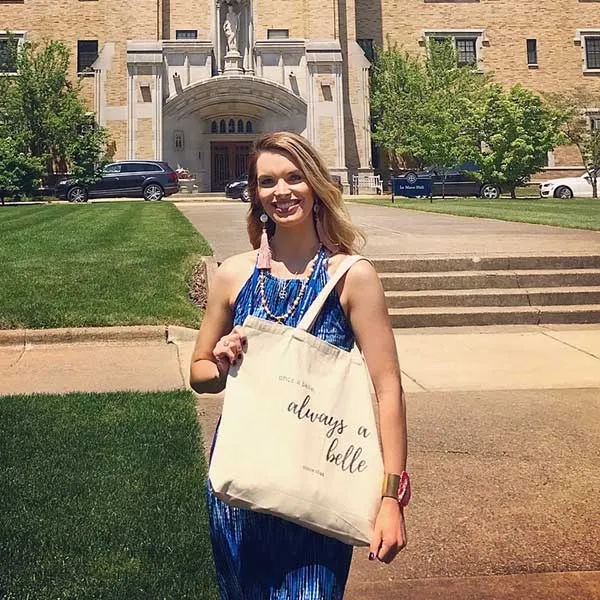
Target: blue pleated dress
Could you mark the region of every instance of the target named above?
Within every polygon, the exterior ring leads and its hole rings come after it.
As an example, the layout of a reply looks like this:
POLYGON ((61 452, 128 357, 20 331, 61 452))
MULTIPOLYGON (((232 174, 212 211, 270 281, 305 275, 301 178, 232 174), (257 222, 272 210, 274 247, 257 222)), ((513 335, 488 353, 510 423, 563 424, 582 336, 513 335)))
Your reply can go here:
MULTIPOLYGON (((337 540, 319 534, 274 516, 229 506, 216 497, 208 483, 207 492, 211 537, 221 600, 342 600, 352 556, 352 547, 337 540)), ((349 351, 354 343, 354 336, 341 306, 338 295, 335 290, 329 297, 312 330, 313 334, 328 342, 349 351)), ((297 296, 302 283, 300 279, 279 279, 266 270, 265 293, 270 311, 276 315, 285 314, 297 296)), ((261 303, 259 283, 260 270, 256 268, 240 292, 234 304, 234 325, 241 325, 248 315, 269 319, 261 303)), ((318 253, 314 268, 300 303, 285 325, 295 326, 328 280, 327 266, 328 254, 323 247, 318 253)))

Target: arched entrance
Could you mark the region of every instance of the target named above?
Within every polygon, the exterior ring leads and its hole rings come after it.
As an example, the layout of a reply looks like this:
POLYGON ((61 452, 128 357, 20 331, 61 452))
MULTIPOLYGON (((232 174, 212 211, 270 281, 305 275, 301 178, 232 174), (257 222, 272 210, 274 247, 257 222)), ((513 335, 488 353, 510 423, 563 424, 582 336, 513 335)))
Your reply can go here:
POLYGON ((261 134, 279 130, 289 130, 305 135, 307 128, 307 104, 303 99, 277 83, 248 75, 224 75, 193 84, 165 103, 163 115, 164 119, 163 157, 174 167, 180 166, 186 168, 195 174, 200 191, 222 192, 226 183, 246 172, 247 159, 254 139, 261 134))

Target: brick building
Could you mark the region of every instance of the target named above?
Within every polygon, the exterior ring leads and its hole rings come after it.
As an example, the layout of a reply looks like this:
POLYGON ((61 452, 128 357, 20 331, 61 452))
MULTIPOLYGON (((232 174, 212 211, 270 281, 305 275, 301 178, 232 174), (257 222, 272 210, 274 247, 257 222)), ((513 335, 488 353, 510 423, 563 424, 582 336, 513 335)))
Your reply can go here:
MULTIPOLYGON (((290 129, 306 135, 322 151, 333 173, 347 183, 350 174, 373 172, 368 99, 368 58, 371 48, 389 38, 410 52, 422 52, 427 36, 450 36, 456 40, 459 60, 496 73, 497 80, 508 85, 519 82, 533 90, 559 90, 580 85, 600 92, 600 18, 595 0, 335 0, 329 3, 316 0, 21 0, 0 0, 0 71, 12 70, 4 58, 8 30, 19 39, 62 39, 73 52, 73 73, 82 76, 86 97, 101 124, 110 128, 114 158, 161 158, 195 173, 201 190, 222 190, 224 183, 244 170, 251 142, 257 134, 279 129, 290 129)), ((549 159, 549 171, 579 170, 580 158, 573 148, 558 148, 549 159)))

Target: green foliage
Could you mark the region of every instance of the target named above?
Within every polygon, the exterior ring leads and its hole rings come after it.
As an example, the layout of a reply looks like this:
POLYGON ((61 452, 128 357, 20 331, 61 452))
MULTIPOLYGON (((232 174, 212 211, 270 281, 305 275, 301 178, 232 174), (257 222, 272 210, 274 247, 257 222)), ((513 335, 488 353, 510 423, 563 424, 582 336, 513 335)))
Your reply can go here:
POLYGON ((0 138, 0 199, 3 205, 6 197, 18 195, 22 193, 31 195, 39 183, 43 168, 41 162, 36 158, 25 154, 19 150, 18 145, 12 138, 0 138))
POLYGON ((57 41, 49 41, 43 46, 37 46, 28 41, 23 43, 14 59, 18 75, 1 78, 0 91, 0 138, 11 138, 17 145, 19 152, 38 159, 45 165, 47 174, 68 169, 86 181, 96 179, 101 166, 106 134, 103 128, 91 126, 91 117, 81 97, 80 82, 73 83, 69 78, 69 67, 70 53, 64 43, 57 41))
POLYGON ((593 189, 593 197, 598 198, 598 177, 600 173, 600 129, 597 125, 593 127, 590 118, 594 116, 598 117, 598 96, 582 88, 577 88, 571 92, 559 97, 554 97, 555 101, 567 112, 568 118, 563 128, 563 133, 568 141, 577 146, 580 153, 593 189))
POLYGON ((482 168, 478 176, 482 181, 499 185, 510 190, 528 180, 530 175, 540 170, 546 163, 547 152, 562 142, 560 129, 568 114, 557 105, 545 101, 536 94, 517 85, 506 93, 492 78, 477 71, 471 66, 458 67, 455 47, 450 40, 430 40, 425 60, 412 56, 391 45, 377 52, 372 72, 371 93, 374 126, 373 139, 389 152, 394 166, 413 167, 434 166, 444 179, 447 169, 468 161, 476 162, 482 168))
POLYGON ((477 72, 470 66, 458 67, 455 48, 450 40, 429 42, 426 59, 415 57, 399 50, 397 46, 388 45, 386 49, 378 50, 372 72, 371 89, 371 99, 374 122, 373 139, 386 149, 397 165, 420 168, 426 165, 435 165, 442 174, 449 168, 473 158, 477 148, 477 119, 481 114, 481 108, 489 78, 477 72))
POLYGON ((543 100, 539 95, 518 85, 505 92, 500 85, 489 85, 481 119, 480 139, 482 150, 476 160, 481 170, 475 175, 482 181, 496 184, 510 191, 513 198, 515 188, 527 182, 530 176, 546 166, 548 152, 562 141, 561 128, 567 117, 565 111, 543 100))

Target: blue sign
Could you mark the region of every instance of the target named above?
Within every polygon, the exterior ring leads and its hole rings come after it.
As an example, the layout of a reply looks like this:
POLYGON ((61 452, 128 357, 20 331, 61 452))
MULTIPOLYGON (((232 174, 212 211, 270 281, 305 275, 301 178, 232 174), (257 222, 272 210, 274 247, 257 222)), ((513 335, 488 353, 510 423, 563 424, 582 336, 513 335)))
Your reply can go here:
POLYGON ((410 173, 405 177, 391 177, 392 189, 392 197, 396 196, 415 197, 429 197, 432 193, 432 178, 427 176, 419 177, 412 173, 410 173))

